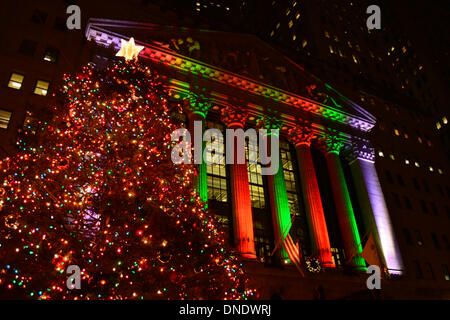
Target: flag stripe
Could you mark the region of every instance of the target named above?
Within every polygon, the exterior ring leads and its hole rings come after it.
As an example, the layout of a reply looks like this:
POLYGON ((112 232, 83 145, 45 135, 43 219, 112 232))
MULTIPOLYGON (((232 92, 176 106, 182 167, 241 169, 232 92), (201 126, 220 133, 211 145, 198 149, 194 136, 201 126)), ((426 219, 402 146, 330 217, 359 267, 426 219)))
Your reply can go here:
POLYGON ((295 245, 290 235, 288 234, 284 240, 283 242, 283 246, 287 253, 290 260, 295 266, 302 276, 304 276, 304 275, 301 264, 299 248, 295 245))

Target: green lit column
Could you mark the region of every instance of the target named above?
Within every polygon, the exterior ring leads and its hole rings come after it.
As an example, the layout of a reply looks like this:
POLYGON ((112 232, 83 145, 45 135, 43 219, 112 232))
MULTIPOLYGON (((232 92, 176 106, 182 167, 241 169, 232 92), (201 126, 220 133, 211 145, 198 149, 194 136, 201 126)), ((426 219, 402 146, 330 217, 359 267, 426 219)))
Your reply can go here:
POLYGON ((203 140, 203 132, 204 122, 209 108, 209 104, 204 99, 200 99, 197 95, 191 93, 188 99, 185 100, 185 105, 189 121, 189 129, 191 136, 191 141, 193 145, 194 163, 196 166, 195 189, 203 202, 207 203, 208 199, 207 182, 207 169, 206 164, 203 158, 203 153, 205 148, 205 144, 203 140), (200 148, 196 147, 200 145, 200 148))
POLYGON ((365 260, 361 257, 362 247, 360 237, 352 205, 339 155, 340 150, 343 145, 342 141, 335 136, 328 135, 318 143, 326 158, 332 191, 337 214, 346 256, 346 259, 352 259, 347 263, 359 270, 365 270, 365 260))
MULTIPOLYGON (((281 242, 282 237, 285 237, 289 231, 291 226, 291 217, 283 169, 281 164, 279 147, 276 151, 278 154, 278 167, 274 174, 267 176, 269 196, 275 239, 275 245, 279 245, 279 257, 285 262, 288 258, 286 250, 282 247, 281 242)), ((268 130, 268 134, 260 138, 264 139, 267 150, 271 150, 273 139, 279 139, 279 131, 281 128, 281 123, 277 118, 267 117, 262 120, 259 123, 260 128, 268 130)))

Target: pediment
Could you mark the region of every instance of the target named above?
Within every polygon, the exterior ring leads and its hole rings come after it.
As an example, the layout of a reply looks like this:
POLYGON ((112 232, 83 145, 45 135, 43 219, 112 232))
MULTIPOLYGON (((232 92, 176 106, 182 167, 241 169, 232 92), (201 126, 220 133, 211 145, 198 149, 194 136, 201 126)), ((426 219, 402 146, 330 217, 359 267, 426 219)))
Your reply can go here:
MULTIPOLYGON (((266 94, 273 95, 269 91, 277 91, 281 92, 280 96, 293 95, 298 96, 328 109, 331 114, 341 114, 360 119, 368 124, 364 131, 370 129, 375 124, 375 118, 362 108, 340 94, 330 86, 307 72, 300 66, 257 37, 252 35, 203 30, 198 30, 180 27, 162 26, 153 24, 99 19, 91 19, 87 29, 87 37, 91 39, 96 32, 106 32, 121 38, 127 38, 134 37, 138 43, 183 59, 196 62, 207 67, 219 69, 231 75, 235 75, 247 81, 265 85, 273 89, 268 90, 266 94)), ((110 45, 117 46, 117 42, 110 45)))

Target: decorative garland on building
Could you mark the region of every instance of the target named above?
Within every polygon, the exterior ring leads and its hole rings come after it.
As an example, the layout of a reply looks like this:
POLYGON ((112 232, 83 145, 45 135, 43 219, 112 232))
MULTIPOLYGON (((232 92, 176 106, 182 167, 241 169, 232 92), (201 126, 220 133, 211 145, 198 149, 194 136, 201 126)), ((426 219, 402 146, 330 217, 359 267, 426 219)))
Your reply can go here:
POLYGON ((322 271, 322 267, 320 261, 316 258, 312 257, 308 257, 307 259, 306 257, 306 266, 308 271, 312 273, 318 273, 322 271))

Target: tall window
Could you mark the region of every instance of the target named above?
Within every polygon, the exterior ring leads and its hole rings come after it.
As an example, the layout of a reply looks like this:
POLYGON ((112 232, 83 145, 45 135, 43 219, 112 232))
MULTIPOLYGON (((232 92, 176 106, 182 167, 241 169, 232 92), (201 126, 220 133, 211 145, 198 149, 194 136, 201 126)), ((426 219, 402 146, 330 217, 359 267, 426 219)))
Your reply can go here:
MULTIPOLYGON (((206 142, 206 146, 212 149, 214 154, 223 156, 223 160, 219 163, 207 164, 207 176, 208 196, 208 200, 215 200, 221 202, 228 202, 227 181, 227 176, 225 162, 225 147, 223 135, 219 138, 213 137, 214 140, 206 142)), ((219 124, 209 121, 205 123, 205 130, 207 129, 214 128, 223 131, 223 126, 219 124)))
POLYGON ((264 190, 263 179, 261 173, 261 166, 259 158, 259 151, 258 144, 254 143, 250 144, 247 140, 246 142, 246 156, 248 173, 250 192, 252 207, 261 209, 265 208, 266 204, 264 190), (249 163, 249 156, 250 152, 254 152, 257 156, 257 163, 249 163))
POLYGON ((291 214, 295 214, 297 216, 301 215, 300 214, 298 196, 296 185, 294 167, 293 165, 291 152, 289 146, 288 142, 280 142, 281 162, 283 168, 285 181, 288 198, 289 206, 291 214))
POLYGON ((298 189, 296 183, 297 177, 296 173, 297 168, 296 163, 294 160, 295 157, 289 143, 285 141, 280 141, 281 164, 283 169, 290 211, 291 216, 295 215, 292 228, 295 233, 295 240, 298 240, 302 249, 304 254, 310 254, 310 247, 306 218, 303 208, 299 201, 298 189))

